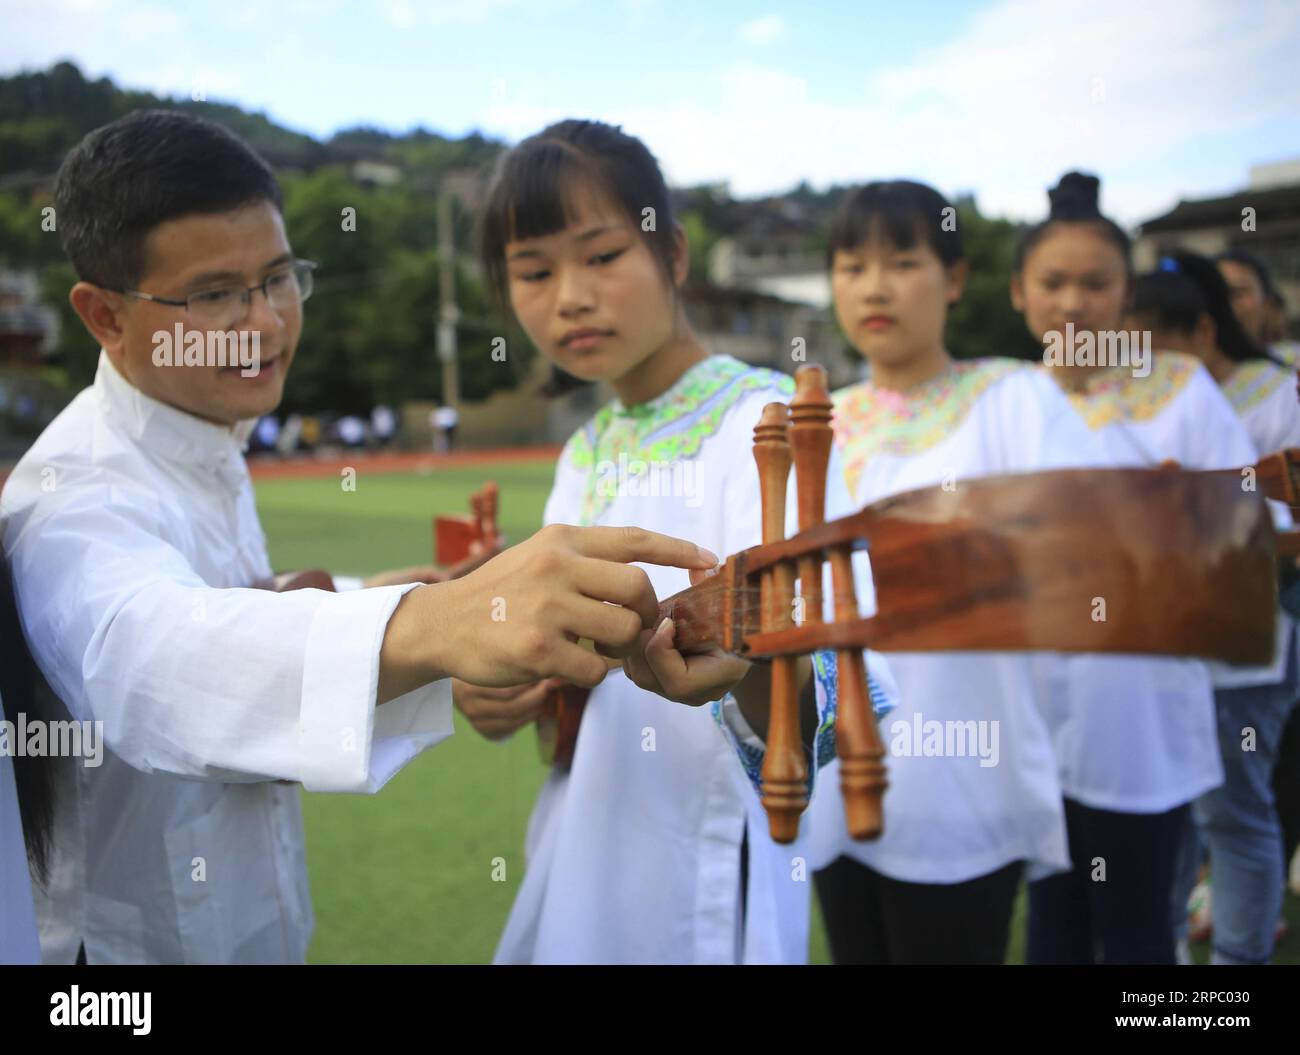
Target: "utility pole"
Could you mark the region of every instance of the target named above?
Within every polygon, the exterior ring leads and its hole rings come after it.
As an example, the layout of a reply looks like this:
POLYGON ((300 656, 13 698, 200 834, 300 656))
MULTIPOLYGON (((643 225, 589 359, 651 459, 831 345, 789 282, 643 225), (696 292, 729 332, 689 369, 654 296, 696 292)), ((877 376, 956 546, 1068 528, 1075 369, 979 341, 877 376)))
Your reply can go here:
POLYGON ((453 207, 455 195, 452 173, 444 175, 439 191, 438 213, 439 295, 440 306, 437 329, 437 353, 441 363, 443 404, 457 409, 460 401, 457 349, 457 324, 461 315, 456 300, 455 277, 455 244, 453 226, 453 207))

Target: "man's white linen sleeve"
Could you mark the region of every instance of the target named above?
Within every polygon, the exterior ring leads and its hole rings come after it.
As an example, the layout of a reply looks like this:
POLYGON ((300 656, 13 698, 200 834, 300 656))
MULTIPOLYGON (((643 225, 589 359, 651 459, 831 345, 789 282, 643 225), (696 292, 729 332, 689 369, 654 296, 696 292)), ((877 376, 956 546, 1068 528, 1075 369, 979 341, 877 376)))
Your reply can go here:
POLYGON ((389 618, 409 585, 336 593, 305 589, 279 594, 251 588, 212 588, 205 583, 180 550, 164 539, 153 515, 112 499, 112 488, 92 488, 73 499, 24 507, 9 519, 5 535, 23 627, 38 664, 75 719, 102 721, 105 743, 138 770, 227 782, 289 780, 315 791, 374 791, 415 755, 452 734, 451 686, 443 680, 376 707, 380 648, 389 618))

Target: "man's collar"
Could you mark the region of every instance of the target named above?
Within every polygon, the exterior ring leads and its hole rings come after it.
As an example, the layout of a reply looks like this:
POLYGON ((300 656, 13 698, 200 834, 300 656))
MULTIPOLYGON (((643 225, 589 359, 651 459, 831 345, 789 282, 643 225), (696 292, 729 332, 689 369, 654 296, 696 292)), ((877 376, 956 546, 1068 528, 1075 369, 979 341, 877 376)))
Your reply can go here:
POLYGON ((220 475, 236 490, 244 477, 243 452, 257 423, 256 419, 243 420, 231 426, 212 423, 155 399, 142 392, 121 375, 106 353, 101 349, 94 386, 102 407, 128 435, 146 449, 168 460, 206 468, 220 475))

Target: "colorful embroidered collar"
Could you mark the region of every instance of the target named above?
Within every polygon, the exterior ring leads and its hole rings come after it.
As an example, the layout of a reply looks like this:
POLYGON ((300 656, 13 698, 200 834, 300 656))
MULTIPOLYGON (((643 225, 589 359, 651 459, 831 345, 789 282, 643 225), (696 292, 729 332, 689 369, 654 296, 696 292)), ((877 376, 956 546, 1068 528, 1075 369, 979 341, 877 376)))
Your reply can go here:
POLYGON ((1132 369, 1117 367, 1096 374, 1082 392, 1067 392, 1071 402, 1091 429, 1096 430, 1118 420, 1140 422, 1152 419, 1159 415, 1185 387, 1201 366, 1199 360, 1189 355, 1168 351, 1155 353, 1152 371, 1146 377, 1134 376, 1132 369))
POLYGON ((651 401, 626 408, 618 399, 605 406, 569 440, 563 455, 576 468, 587 471, 580 523, 593 525, 614 500, 609 487, 599 487, 603 466, 616 465, 621 455, 629 462, 670 464, 697 456, 704 442, 718 431, 728 411, 749 391, 775 387, 787 400, 794 392, 793 379, 771 370, 751 366, 730 357, 717 355, 690 367, 669 389, 651 401))
POLYGON ((836 442, 844 454, 846 479, 851 493, 855 495, 865 466, 880 453, 904 458, 917 455, 941 442, 961 425, 980 396, 995 382, 1029 365, 1015 359, 993 358, 989 359, 956 361, 944 373, 902 392, 880 388, 866 382, 838 391, 834 396, 835 409, 834 426, 836 442))
POLYGON ((1245 362, 1236 369, 1222 386, 1223 392, 1239 415, 1268 397, 1282 384, 1291 384, 1295 376, 1269 360, 1257 359, 1245 362))

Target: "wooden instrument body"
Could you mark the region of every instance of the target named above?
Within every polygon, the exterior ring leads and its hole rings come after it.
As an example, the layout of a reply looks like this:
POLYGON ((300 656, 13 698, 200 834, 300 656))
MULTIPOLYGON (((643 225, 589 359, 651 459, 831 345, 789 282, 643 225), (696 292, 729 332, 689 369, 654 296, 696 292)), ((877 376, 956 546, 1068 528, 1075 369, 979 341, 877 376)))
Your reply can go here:
POLYGON ((754 547, 731 557, 717 577, 663 601, 659 613, 677 621, 679 645, 688 650, 714 645, 752 660, 847 646, 892 651, 1031 650, 1144 653, 1217 658, 1236 663, 1264 663, 1270 660, 1276 599, 1274 531, 1261 495, 1243 490, 1240 471, 1184 472, 1161 469, 1069 470, 978 479, 899 494, 775 545, 754 547), (757 577, 764 568, 851 542, 869 548, 879 613, 871 617, 763 634, 759 627, 757 577))
MULTIPOLYGON (((690 653, 713 645, 756 661, 828 648, 870 648, 882 651, 1047 651, 1137 653, 1215 658, 1242 665, 1271 662, 1277 597, 1275 563, 1278 539, 1260 494, 1243 489, 1241 471, 1191 472, 1162 469, 1060 471, 974 479, 950 489, 930 487, 899 494, 778 543, 736 553, 710 578, 661 602, 658 616, 675 620, 679 648, 690 653), (879 611, 871 618, 801 625, 773 634, 760 630, 762 569, 847 543, 869 549, 879 611)), ((547 712, 557 742, 543 756, 568 768, 588 691, 571 686, 555 690, 547 712)))
POLYGON ((456 579, 468 574, 499 553, 504 547, 504 541, 497 528, 499 493, 497 483, 489 482, 470 496, 471 516, 437 516, 433 518, 434 564, 444 570, 444 580, 456 579))
POLYGON ((472 517, 440 516, 434 518, 433 526, 435 563, 441 566, 451 566, 465 559, 470 555, 473 544, 482 538, 476 521, 472 517))
POLYGON ((540 714, 536 720, 539 752, 544 763, 565 772, 569 771, 574 757, 581 721, 591 690, 571 684, 550 685, 540 714))

